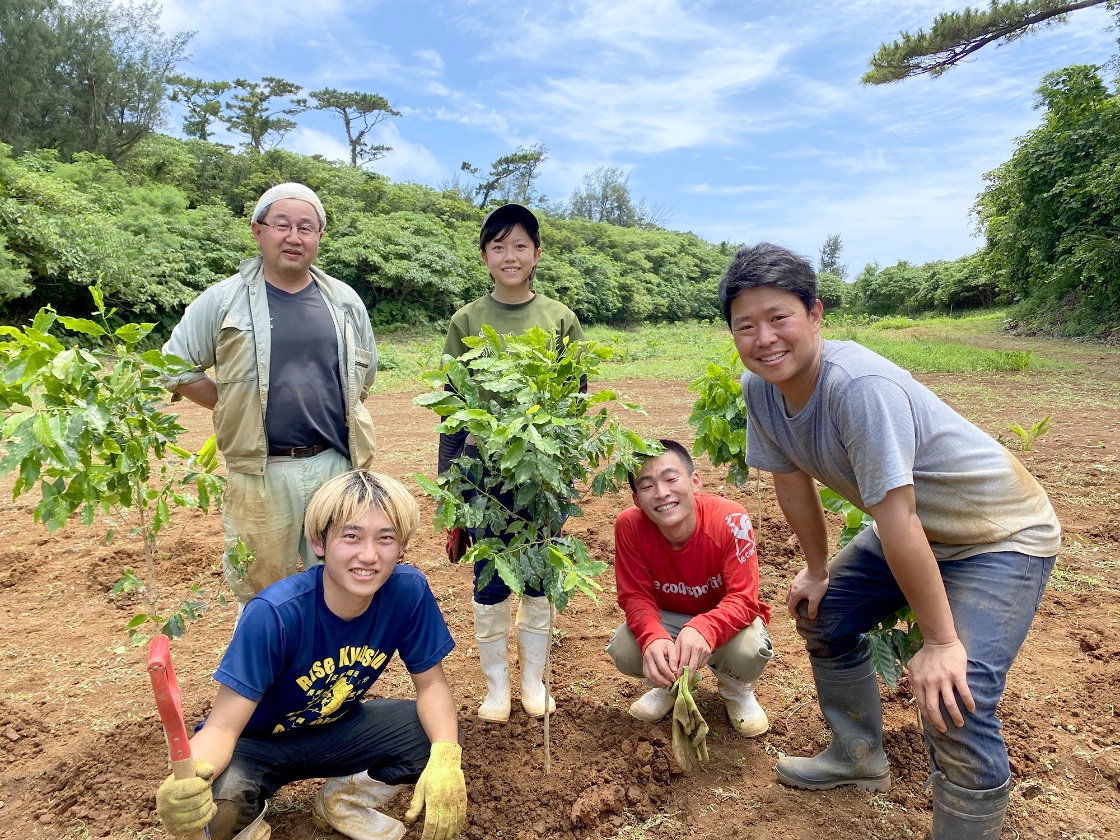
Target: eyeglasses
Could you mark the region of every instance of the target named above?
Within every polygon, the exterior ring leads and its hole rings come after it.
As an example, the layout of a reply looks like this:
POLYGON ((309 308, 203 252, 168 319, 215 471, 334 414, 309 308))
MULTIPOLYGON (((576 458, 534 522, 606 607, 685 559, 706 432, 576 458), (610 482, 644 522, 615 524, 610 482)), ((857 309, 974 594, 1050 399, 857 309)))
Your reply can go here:
MULTIPOLYGON (((261 222, 257 223, 272 228, 283 237, 287 237, 293 229, 293 226, 286 222, 271 223, 261 222)), ((318 233, 320 230, 305 225, 301 225, 294 228, 297 234, 301 239, 305 239, 318 233)))

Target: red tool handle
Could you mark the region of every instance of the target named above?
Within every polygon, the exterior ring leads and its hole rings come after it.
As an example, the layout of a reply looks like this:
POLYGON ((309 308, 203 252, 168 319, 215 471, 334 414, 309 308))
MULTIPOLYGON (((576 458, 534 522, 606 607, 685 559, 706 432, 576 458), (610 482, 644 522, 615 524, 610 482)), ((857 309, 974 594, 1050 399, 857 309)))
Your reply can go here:
POLYGON ((162 634, 158 634, 152 639, 149 650, 148 667, 157 706, 166 735, 172 764, 192 758, 182 713, 179 689, 170 655, 168 637, 162 634))
MULTIPOLYGON (((149 647, 148 668, 157 705, 166 737, 173 773, 176 779, 192 778, 196 775, 181 707, 180 693, 170 653, 168 636, 157 634, 152 640, 149 647)), ((204 829, 188 835, 189 840, 205 840, 210 836, 204 829)))

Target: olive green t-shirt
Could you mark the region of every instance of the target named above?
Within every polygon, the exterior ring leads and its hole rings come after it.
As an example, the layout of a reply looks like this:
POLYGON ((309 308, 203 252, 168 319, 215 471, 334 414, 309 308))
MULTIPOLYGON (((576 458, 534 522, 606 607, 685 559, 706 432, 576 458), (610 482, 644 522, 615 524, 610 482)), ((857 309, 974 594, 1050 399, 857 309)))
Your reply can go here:
POLYGON ((538 293, 530 300, 515 304, 502 303, 487 294, 462 307, 452 316, 444 346, 443 353, 457 358, 468 350, 462 339, 467 336, 481 336, 483 325, 488 325, 501 335, 520 334, 534 327, 538 327, 555 335, 558 340, 566 337, 571 341, 583 340, 584 335, 577 316, 564 304, 538 293))

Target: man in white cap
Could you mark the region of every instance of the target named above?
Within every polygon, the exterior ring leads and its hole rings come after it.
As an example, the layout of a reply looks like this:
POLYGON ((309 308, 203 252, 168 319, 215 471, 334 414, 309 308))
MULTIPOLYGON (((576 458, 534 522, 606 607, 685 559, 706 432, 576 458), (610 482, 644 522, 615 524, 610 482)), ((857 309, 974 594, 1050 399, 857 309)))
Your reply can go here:
POLYGON ((370 468, 374 452, 374 426, 364 403, 376 375, 376 347, 367 309, 353 289, 313 266, 326 223, 324 208, 314 191, 299 183, 284 183, 265 191, 254 209, 250 223, 261 255, 243 261, 237 274, 208 288, 188 307, 164 349, 188 362, 191 370, 163 381, 173 393, 213 410, 216 439, 229 471, 223 504, 225 577, 242 606, 262 589, 296 572, 297 555, 307 568, 319 562, 302 529, 307 502, 323 482, 354 467, 370 468), (238 563, 236 548, 239 538, 254 554, 250 564, 238 563))

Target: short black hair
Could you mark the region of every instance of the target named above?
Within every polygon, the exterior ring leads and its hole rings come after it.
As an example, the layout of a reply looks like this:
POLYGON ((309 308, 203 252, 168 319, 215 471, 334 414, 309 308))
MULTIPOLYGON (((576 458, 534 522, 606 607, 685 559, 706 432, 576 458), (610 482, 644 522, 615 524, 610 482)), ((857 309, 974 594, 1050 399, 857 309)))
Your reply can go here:
POLYGON ((534 243, 535 248, 540 248, 541 243, 539 223, 534 214, 527 208, 518 204, 507 204, 495 209, 485 217, 480 230, 479 243, 480 251, 484 251, 488 243, 496 240, 503 241, 517 224, 521 224, 534 243))
POLYGON ((802 303, 807 311, 811 311, 817 298, 817 276, 809 261, 787 249, 770 243, 760 243, 752 246, 743 246, 736 253, 725 273, 719 281, 719 295, 722 312, 729 328, 731 304, 744 290, 761 287, 770 287, 794 294, 802 303))
MULTIPOLYGON (((664 451, 656 455, 648 456, 642 460, 642 465, 638 466, 639 473, 643 464, 650 458, 659 457, 667 452, 673 452, 679 459, 685 468, 688 475, 691 476, 695 473, 694 463, 691 455, 685 447, 674 440, 668 439, 660 439, 659 442, 662 446, 664 451)), ((632 491, 636 493, 636 473, 628 473, 628 481, 632 491)))

